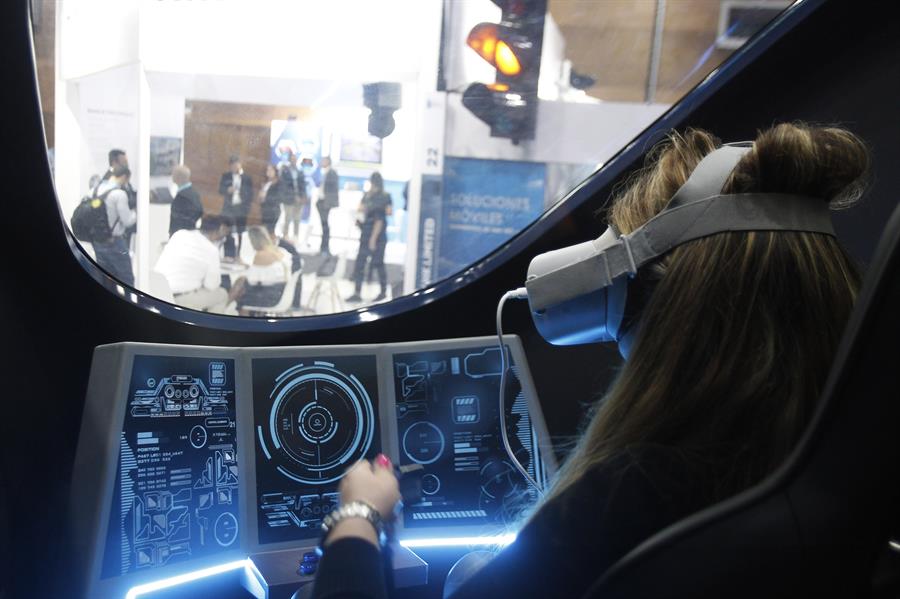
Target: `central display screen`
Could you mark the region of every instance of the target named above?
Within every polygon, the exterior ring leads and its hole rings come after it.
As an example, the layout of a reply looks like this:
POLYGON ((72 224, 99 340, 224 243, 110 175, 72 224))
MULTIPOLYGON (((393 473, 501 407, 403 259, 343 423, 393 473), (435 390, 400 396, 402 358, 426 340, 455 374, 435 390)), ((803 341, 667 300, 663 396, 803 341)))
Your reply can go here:
POLYGON ((234 360, 138 355, 134 359, 119 442, 119 456, 108 524, 102 573, 104 579, 211 555, 239 546, 238 494, 239 488, 236 434, 234 360))
POLYGON ((347 468, 360 459, 370 459, 381 450, 380 435, 377 419, 377 368, 375 356, 342 356, 315 358, 258 358, 252 360, 254 409, 254 429, 256 440, 257 524, 260 544, 290 541, 319 536, 321 520, 338 504, 337 484, 347 468))
MULTIPOLYGON (((411 529, 435 527, 500 525, 512 522, 537 499, 536 494, 510 462, 501 441, 499 413, 500 351, 498 346, 479 346, 460 349, 393 354, 393 369, 401 464, 421 464, 424 468, 422 501, 403 507, 404 528, 411 529)), ((506 417, 510 443, 516 456, 532 477, 541 481, 544 475, 534 429, 529 416, 527 399, 519 383, 516 366, 512 364, 507 383, 506 417)))

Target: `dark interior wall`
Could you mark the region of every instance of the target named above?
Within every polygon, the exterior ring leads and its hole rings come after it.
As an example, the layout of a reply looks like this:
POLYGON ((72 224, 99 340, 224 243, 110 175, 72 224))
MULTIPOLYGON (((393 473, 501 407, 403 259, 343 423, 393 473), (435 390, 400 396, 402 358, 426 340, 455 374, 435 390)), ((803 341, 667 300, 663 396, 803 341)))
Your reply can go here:
MULTIPOLYGON (((281 345, 396 341, 489 334, 493 331, 493 304, 504 290, 521 285, 529 259, 535 253, 588 239, 602 231, 601 212, 610 190, 605 187, 546 232, 535 243, 474 283, 413 311, 361 325, 291 333, 242 333, 208 329, 172 321, 119 300, 91 278, 74 258, 65 235, 46 162, 24 0, 9 4, 0 32, 5 59, 0 67, 8 91, 3 97, 2 156, 11 178, 4 199, 4 229, 0 237, 0 328, 3 344, 0 479, 8 505, 10 559, 0 560, 16 576, 2 575, 14 597, 42 597, 67 588, 67 556, 76 549, 65 545, 68 487, 92 351, 96 345, 126 340, 207 345, 281 345)), ((891 2, 866 3, 865 8, 847 0, 830 0, 710 99, 698 107, 683 125, 706 127, 727 140, 744 139, 774 122, 795 119, 843 124, 863 136, 873 148, 875 178, 867 201, 835 218, 841 238, 862 262, 871 254, 887 215, 897 204, 900 177, 896 107, 900 91, 900 43, 891 2)), ((509 307, 505 327, 523 338, 551 433, 560 438, 575 433, 585 405, 606 386, 618 362, 614 349, 598 347, 552 348, 536 337, 523 304, 513 304, 509 307)))

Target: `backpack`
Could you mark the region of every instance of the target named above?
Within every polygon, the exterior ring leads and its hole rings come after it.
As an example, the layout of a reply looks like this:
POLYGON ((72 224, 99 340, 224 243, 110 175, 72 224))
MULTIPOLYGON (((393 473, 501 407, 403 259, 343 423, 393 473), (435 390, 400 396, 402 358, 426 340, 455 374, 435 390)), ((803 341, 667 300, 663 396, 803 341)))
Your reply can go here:
POLYGON ((84 196, 72 215, 70 223, 72 232, 76 239, 83 242, 108 242, 112 237, 112 228, 109 224, 106 202, 106 198, 115 188, 108 190, 104 194, 97 195, 98 185, 90 196, 84 196))

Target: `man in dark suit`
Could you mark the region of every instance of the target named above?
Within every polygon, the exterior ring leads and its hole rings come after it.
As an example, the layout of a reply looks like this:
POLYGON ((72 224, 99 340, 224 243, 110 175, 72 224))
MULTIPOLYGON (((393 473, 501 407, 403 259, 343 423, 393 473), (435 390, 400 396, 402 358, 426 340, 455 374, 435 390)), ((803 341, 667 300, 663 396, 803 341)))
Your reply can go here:
POLYGON ((330 239, 330 230, 328 222, 329 211, 333 208, 339 207, 339 178, 337 172, 331 167, 331 159, 328 157, 324 157, 321 162, 323 177, 318 199, 316 203, 316 207, 321 219, 322 233, 322 237, 320 249, 320 254, 325 255, 330 255, 329 243, 330 239))
POLYGON ((191 172, 187 166, 180 165, 173 168, 172 180, 178 187, 177 193, 171 204, 169 231, 170 238, 176 231, 184 229, 191 230, 196 228, 197 221, 203 215, 203 209, 199 194, 193 188, 190 180, 191 172))
POLYGON ((295 241, 299 235, 299 226, 303 208, 308 202, 305 177, 303 172, 297 163, 297 154, 290 151, 288 163, 281 168, 281 183, 280 188, 285 217, 283 236, 289 238, 289 228, 293 226, 295 241))
MULTIPOLYGON (((240 245, 241 236, 246 227, 246 219, 253 197, 253 186, 251 177, 243 173, 241 162, 238 156, 234 155, 229 158, 229 170, 221 175, 219 191, 223 198, 223 205, 222 214, 231 217, 234 222, 238 238, 238 249, 240 245)), ((225 251, 227 255, 234 250, 234 239, 230 234, 225 241, 225 251)))

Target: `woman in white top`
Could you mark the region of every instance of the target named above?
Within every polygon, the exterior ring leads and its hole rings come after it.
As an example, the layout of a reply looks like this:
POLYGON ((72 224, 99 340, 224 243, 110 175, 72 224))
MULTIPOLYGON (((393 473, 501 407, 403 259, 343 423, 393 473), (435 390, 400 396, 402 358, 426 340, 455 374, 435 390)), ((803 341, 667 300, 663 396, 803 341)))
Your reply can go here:
POLYGON ((291 256, 277 245, 275 241, 271 238, 265 228, 258 226, 248 228, 248 235, 252 246, 255 251, 252 262, 246 273, 247 283, 246 291, 239 301, 239 308, 245 305, 258 306, 274 306, 279 302, 291 271, 291 256))

